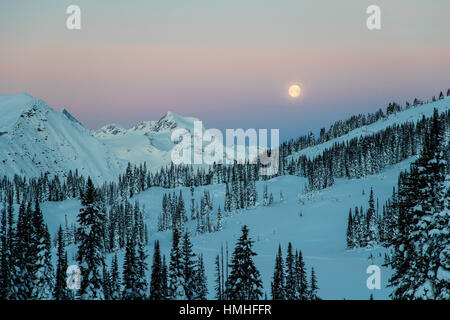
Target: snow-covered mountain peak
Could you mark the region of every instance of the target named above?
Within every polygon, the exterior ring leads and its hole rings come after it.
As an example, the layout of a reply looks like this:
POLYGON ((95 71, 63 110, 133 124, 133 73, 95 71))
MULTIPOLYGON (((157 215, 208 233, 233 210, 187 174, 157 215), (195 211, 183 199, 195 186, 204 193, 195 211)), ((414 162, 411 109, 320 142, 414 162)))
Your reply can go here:
POLYGON ((93 135, 99 138, 103 138, 106 137, 119 135, 124 134, 128 131, 120 125, 115 123, 113 123, 104 126, 98 130, 94 131, 93 130, 93 135))
POLYGON ((1 115, 0 120, 0 128, 2 132, 7 132, 11 130, 18 120, 22 117, 32 116, 34 114, 37 108, 42 107, 44 103, 25 93, 13 95, 0 95, 0 111, 1 115), (32 111, 33 107, 35 111, 32 111))
POLYGON ((194 125, 194 121, 201 121, 195 118, 189 117, 184 117, 174 113, 169 110, 161 119, 156 122, 153 128, 152 132, 159 132, 167 130, 172 130, 176 128, 184 128, 189 130, 193 129, 194 125))
POLYGON ((124 163, 120 160, 100 141, 96 138, 73 117, 65 110, 59 112, 49 107, 43 100, 39 100, 27 94, 17 95, 0 95, 0 175, 11 176, 15 174, 21 174, 30 177, 36 177, 42 173, 49 172, 53 174, 65 175, 70 170, 78 169, 81 174, 92 177, 95 181, 113 180, 123 167, 124 163))

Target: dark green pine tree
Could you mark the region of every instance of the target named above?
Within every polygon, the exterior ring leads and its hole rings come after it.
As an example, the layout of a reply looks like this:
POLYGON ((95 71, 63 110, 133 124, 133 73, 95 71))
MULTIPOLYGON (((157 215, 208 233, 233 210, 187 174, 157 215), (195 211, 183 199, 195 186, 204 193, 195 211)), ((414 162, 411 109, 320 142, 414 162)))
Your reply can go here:
POLYGON ((295 300, 298 298, 297 295, 297 280, 295 266, 295 256, 293 253, 292 245, 293 244, 289 243, 287 253, 285 265, 286 271, 286 277, 285 294, 286 300, 295 300))
POLYGON ((206 300, 208 294, 207 281, 206 277, 204 264, 203 255, 199 255, 198 258, 196 265, 195 274, 195 284, 194 297, 192 297, 196 300, 206 300))
POLYGON ((278 252, 275 261, 275 266, 274 271, 273 280, 271 284, 271 291, 272 299, 275 300, 285 300, 286 297, 285 292, 285 284, 284 265, 282 256, 281 245, 279 245, 278 252))
POLYGON ((123 269, 123 287, 122 298, 125 300, 137 300, 141 299, 138 288, 139 276, 138 264, 136 252, 136 244, 134 238, 131 236, 129 236, 127 242, 124 260, 123 269))
POLYGON ((7 300, 10 296, 10 270, 9 268, 11 256, 9 252, 8 243, 8 228, 6 208, 6 203, 3 203, 3 207, 1 213, 1 219, 0 242, 0 299, 7 300))
POLYGON ((35 204, 35 209, 33 213, 32 222, 33 226, 31 239, 32 247, 32 253, 34 261, 32 280, 31 299, 42 300, 47 300, 52 298, 54 285, 54 274, 51 255, 51 238, 47 226, 44 222, 43 216, 37 198, 35 204))
POLYGON ((317 295, 318 290, 319 288, 317 284, 317 280, 314 269, 313 267, 311 270, 311 278, 310 283, 311 283, 309 292, 309 296, 310 300, 317 300, 319 299, 317 295))
POLYGON ((104 223, 105 217, 101 209, 96 191, 90 176, 87 181, 86 190, 82 198, 82 207, 78 215, 78 222, 79 226, 77 234, 79 239, 77 260, 81 270, 81 284, 79 294, 81 299, 92 300, 102 300, 104 299, 102 270, 105 263, 104 258, 104 223))
POLYGON ((173 232, 172 248, 170 254, 170 258, 168 274, 168 299, 175 300, 181 300, 186 299, 184 285, 184 267, 182 263, 182 254, 180 246, 180 235, 178 229, 174 227, 173 232))
POLYGON ((217 254, 215 263, 216 275, 215 288, 214 286, 215 292, 215 298, 218 300, 222 300, 223 298, 222 278, 221 267, 220 262, 220 258, 217 254))
POLYGON ((118 264, 117 254, 115 254, 112 261, 110 273, 110 299, 113 300, 120 300, 122 296, 120 283, 121 283, 118 264))
POLYGON ((67 300, 70 298, 70 294, 67 288, 66 281, 66 273, 68 266, 67 253, 65 249, 64 234, 61 225, 58 230, 57 241, 57 258, 56 273, 55 280, 56 278, 53 296, 55 300, 67 300))
POLYGON ((156 239, 154 246, 154 251, 152 268, 150 286, 150 300, 165 300, 164 289, 163 276, 162 272, 163 272, 161 256, 160 249, 159 241, 156 239))
POLYGON ((144 299, 148 298, 147 294, 148 290, 147 274, 148 266, 146 261, 147 257, 145 246, 143 241, 138 241, 137 248, 137 271, 138 275, 136 288, 139 299, 144 299))
POLYGON ((399 177, 398 184, 398 206, 393 208, 395 221, 392 230, 392 234, 388 242, 393 252, 389 264, 394 271, 389 281, 389 286, 395 288, 390 296, 394 299, 401 299, 409 289, 409 281, 406 281, 405 276, 411 268, 409 263, 412 263, 411 257, 413 253, 413 244, 409 240, 409 235, 411 230, 412 212, 412 208, 414 207, 418 192, 417 179, 417 167, 413 164, 409 172, 402 172, 399 177))
POLYGON ((15 254, 16 267, 14 283, 15 281, 15 295, 17 299, 22 300, 30 299, 31 295, 31 288, 33 269, 35 262, 32 253, 32 243, 31 239, 33 227, 32 222, 32 215, 31 202, 29 202, 25 208, 25 202, 22 200, 19 211, 17 226, 14 252, 15 254))
POLYGON ((347 230, 346 236, 347 248, 350 249, 354 247, 353 234, 353 232, 352 232, 354 228, 353 226, 353 222, 351 209, 350 209, 348 217, 348 221, 347 230))
POLYGON ((103 274, 103 281, 102 286, 103 284, 103 289, 105 300, 112 300, 111 297, 111 277, 107 268, 107 267, 106 263, 103 267, 102 276, 103 274))
POLYGON ((297 282, 297 295, 300 300, 308 300, 308 289, 307 272, 303 258, 302 252, 300 250, 296 255, 296 264, 295 266, 297 282))
POLYGON ((189 234, 187 231, 184 235, 183 239, 181 255, 181 263, 183 267, 183 279, 184 295, 187 300, 193 300, 196 290, 196 266, 195 255, 192 250, 192 244, 190 240, 189 234))
POLYGON ((228 299, 233 300, 259 300, 263 293, 262 282, 260 278, 260 274, 255 265, 253 259, 257 254, 252 250, 253 242, 249 237, 249 232, 248 228, 245 224, 242 228, 242 234, 237 243, 232 256, 231 266, 231 271, 227 281, 227 289, 226 294, 228 299))

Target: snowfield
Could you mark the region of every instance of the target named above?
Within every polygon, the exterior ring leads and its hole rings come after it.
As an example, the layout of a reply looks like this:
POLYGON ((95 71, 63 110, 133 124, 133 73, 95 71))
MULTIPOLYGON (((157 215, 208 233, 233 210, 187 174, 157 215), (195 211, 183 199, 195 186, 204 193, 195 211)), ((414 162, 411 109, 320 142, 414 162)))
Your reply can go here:
MULTIPOLYGON (((215 273, 214 264, 216 255, 220 253, 221 245, 225 248, 228 243, 230 257, 241 228, 245 224, 249 226, 251 236, 255 243, 254 249, 259 254, 255 258, 255 262, 261 273, 265 289, 270 298, 270 283, 272 279, 276 250, 281 242, 284 258, 288 242, 292 241, 294 249, 302 250, 308 270, 314 267, 318 276, 319 296, 324 299, 368 299, 372 292, 375 299, 388 299, 391 288, 385 288, 391 271, 383 266, 385 249, 381 248, 346 250, 346 232, 349 207, 360 206, 367 208, 370 187, 374 189, 375 199, 379 201, 380 211, 384 202, 392 194, 392 188, 396 185, 399 172, 409 167, 413 159, 409 159, 379 174, 355 180, 338 179, 333 187, 317 192, 305 194, 302 191, 307 179, 294 176, 283 176, 264 182, 257 182, 258 197, 261 201, 264 184, 268 185, 269 192, 274 195, 275 203, 271 206, 265 207, 261 205, 253 209, 237 212, 223 219, 223 230, 214 233, 195 235, 196 221, 186 223, 191 233, 195 253, 204 255, 209 291, 209 300, 214 298, 215 273), (382 290, 369 290, 366 285, 366 280, 371 275, 366 273, 367 267, 373 264, 381 267, 382 290), (281 190, 285 200, 280 204, 279 198, 281 190)), ((165 189, 154 187, 132 198, 145 206, 146 220, 149 230, 148 264, 151 268, 153 253, 153 242, 159 239, 162 252, 168 258, 171 246, 171 231, 157 232, 157 222, 164 193, 182 191, 185 203, 190 203, 190 192, 188 188, 165 189)), ((80 206, 79 200, 69 200, 62 202, 45 202, 41 207, 53 237, 60 224, 64 226, 66 214, 69 224, 75 222, 80 206)), ((225 191, 225 184, 195 188, 195 198, 199 201, 204 189, 210 191, 214 204, 213 216, 215 220, 218 205, 223 209, 225 191)), ((69 264, 75 264, 75 246, 70 246, 69 251, 69 264)), ((123 261, 124 249, 119 254, 119 264, 123 261)), ((113 256, 109 255, 107 261, 109 265, 113 256)))

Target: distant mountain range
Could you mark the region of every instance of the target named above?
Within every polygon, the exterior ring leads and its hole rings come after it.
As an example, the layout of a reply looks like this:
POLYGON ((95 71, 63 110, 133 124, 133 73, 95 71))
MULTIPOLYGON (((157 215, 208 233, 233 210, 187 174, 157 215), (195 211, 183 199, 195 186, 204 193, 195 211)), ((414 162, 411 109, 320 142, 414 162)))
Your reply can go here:
MULTIPOLYGON (((191 117, 184 117, 168 111, 159 121, 144 121, 127 130, 118 124, 109 124, 96 131, 86 128, 65 109, 59 112, 51 108, 43 101, 23 93, 16 95, 0 95, 0 175, 12 176, 16 174, 34 177, 46 172, 53 174, 65 175, 68 171, 78 169, 79 173, 91 177, 98 182, 113 180, 125 170, 127 163, 138 164, 146 162, 148 169, 154 170, 171 163, 171 151, 175 144, 171 140, 171 132, 177 128, 184 128, 193 134, 194 121, 199 120, 191 117)), ((450 110, 450 99, 448 98, 417 106, 389 116, 372 124, 353 130, 345 135, 300 151, 297 155, 305 154, 311 157, 320 153, 326 148, 331 146, 336 142, 341 142, 357 137, 373 134, 391 125, 420 120, 424 116, 431 116, 434 108, 438 108, 439 112, 450 110)))
POLYGON ((127 130, 119 125, 112 124, 95 131, 86 128, 65 109, 59 112, 51 108, 43 101, 23 93, 16 95, 0 95, 0 175, 12 176, 16 174, 34 177, 46 172, 53 174, 64 175, 70 170, 78 169, 80 174, 93 177, 98 182, 102 181, 115 180, 119 174, 124 171, 128 162, 135 164, 146 162, 149 169, 157 169, 171 161, 170 154, 174 145, 171 141, 171 131, 176 128, 185 128, 192 133, 194 118, 184 117, 169 112, 157 121, 145 121, 127 130))

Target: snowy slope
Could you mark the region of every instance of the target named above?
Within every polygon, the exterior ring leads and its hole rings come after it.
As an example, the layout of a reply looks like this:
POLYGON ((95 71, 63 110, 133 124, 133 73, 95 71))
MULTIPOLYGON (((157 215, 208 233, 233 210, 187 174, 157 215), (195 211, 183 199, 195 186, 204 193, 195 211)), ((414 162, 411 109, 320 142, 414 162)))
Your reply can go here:
POLYGON ((64 175, 70 170, 78 169, 80 174, 92 176, 96 181, 115 179, 117 173, 123 170, 125 163, 115 157, 104 144, 97 139, 73 117, 65 110, 58 112, 46 105, 44 101, 36 99, 26 93, 16 95, 0 95, 0 175, 11 176, 15 174, 25 175, 29 177, 38 176, 42 173, 47 172, 54 174, 64 175))
MULTIPOLYGON (((407 168, 414 159, 411 158, 376 175, 354 180, 338 179, 333 187, 313 193, 301 194, 307 179, 291 176, 283 176, 264 182, 257 182, 258 195, 261 200, 264 184, 268 184, 268 191, 274 194, 275 202, 271 207, 259 206, 253 209, 236 213, 224 218, 222 231, 209 234, 195 235, 195 222, 188 222, 187 226, 193 235, 194 252, 203 254, 207 274, 210 300, 214 298, 214 281, 215 277, 214 262, 222 244, 228 243, 230 255, 240 234, 241 225, 249 225, 250 235, 255 242, 255 251, 259 254, 255 258, 255 262, 261 273, 265 288, 270 298, 270 283, 272 279, 275 255, 280 242, 285 256, 288 242, 292 241, 294 249, 302 250, 308 270, 313 266, 317 272, 320 297, 326 299, 368 299, 372 292, 375 299, 388 299, 391 289, 386 286, 391 271, 382 266, 385 252, 384 248, 346 250, 346 234, 348 209, 355 206, 367 207, 369 191, 372 186, 376 197, 381 205, 391 195, 392 187, 396 185, 399 172, 407 168), (369 290, 366 286, 367 275, 366 270, 371 263, 381 267, 382 290, 369 290), (280 191, 284 192, 284 201, 280 203, 279 198, 280 191), (302 210, 302 218, 298 215, 302 210), (371 254, 374 259, 368 259, 371 254)), ((185 203, 190 202, 190 192, 188 188, 180 188, 170 190, 159 188, 152 188, 132 198, 146 207, 146 222, 149 228, 150 245, 147 249, 149 256, 147 261, 150 268, 153 254, 153 241, 160 240, 162 253, 168 257, 171 245, 171 232, 157 232, 157 221, 161 208, 162 197, 164 193, 182 190, 185 203)), ((79 200, 68 200, 62 203, 48 202, 41 205, 52 236, 56 234, 59 224, 64 225, 65 214, 70 224, 75 221, 80 205, 79 200)), ((223 208, 225 191, 224 184, 195 188, 195 197, 198 202, 204 190, 210 190, 214 205, 213 216, 215 220, 218 205, 223 208)), ((70 263, 74 263, 76 249, 72 245, 69 256, 70 263)), ((119 263, 122 264, 124 251, 119 251, 119 263)), ((110 265, 112 256, 108 256, 107 261, 110 265)))
POLYGON ((331 147, 336 143, 340 143, 349 141, 355 138, 376 134, 376 133, 385 129, 390 126, 397 124, 398 125, 409 122, 416 122, 424 117, 431 117, 435 108, 441 113, 450 110, 450 97, 445 97, 444 99, 410 108, 401 112, 393 114, 386 118, 365 126, 355 129, 344 135, 320 144, 310 147, 304 149, 292 154, 291 157, 295 158, 304 155, 311 159, 323 153, 323 151, 331 147))

